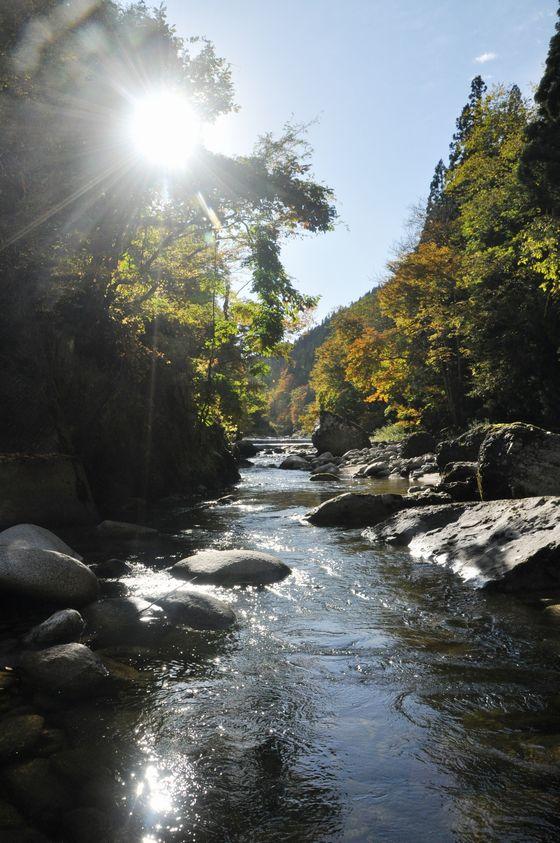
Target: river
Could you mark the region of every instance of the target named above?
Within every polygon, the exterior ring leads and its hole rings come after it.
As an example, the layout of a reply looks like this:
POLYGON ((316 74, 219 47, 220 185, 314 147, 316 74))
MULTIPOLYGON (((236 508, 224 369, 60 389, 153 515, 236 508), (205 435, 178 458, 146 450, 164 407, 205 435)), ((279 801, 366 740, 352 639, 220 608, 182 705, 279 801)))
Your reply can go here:
MULTIPOLYGON (((560 639, 554 627, 545 625, 532 603, 478 591, 439 567, 411 559, 406 551, 370 546, 359 530, 315 529, 301 519, 308 508, 359 481, 328 485, 310 482, 306 473, 267 467, 272 457, 259 456, 254 467, 245 469, 234 503, 193 510, 176 504, 159 512, 159 526, 168 535, 155 548, 153 543, 120 549, 136 568, 125 580, 132 593, 151 596, 177 586, 163 569, 192 550, 207 546, 256 548, 276 553, 294 569, 291 577, 267 589, 204 589, 235 605, 240 628, 228 634, 179 632, 159 648, 120 646, 110 652, 141 669, 144 681, 115 700, 93 702, 66 710, 60 717, 72 741, 87 748, 92 764, 91 793, 112 790, 124 840, 131 841, 395 841, 536 841, 557 839, 560 832, 560 639)), ((402 491, 397 484, 362 482, 372 489, 402 491)))

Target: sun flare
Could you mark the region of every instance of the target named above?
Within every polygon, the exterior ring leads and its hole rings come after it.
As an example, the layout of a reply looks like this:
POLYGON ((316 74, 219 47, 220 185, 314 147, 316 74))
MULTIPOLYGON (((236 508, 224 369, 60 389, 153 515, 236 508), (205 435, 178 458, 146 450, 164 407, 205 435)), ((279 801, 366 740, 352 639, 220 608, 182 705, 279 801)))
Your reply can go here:
POLYGON ((139 156, 152 164, 168 169, 179 169, 185 166, 199 143, 202 128, 200 119, 191 105, 185 97, 170 91, 159 91, 145 96, 136 102, 130 125, 130 134, 135 148, 139 156))

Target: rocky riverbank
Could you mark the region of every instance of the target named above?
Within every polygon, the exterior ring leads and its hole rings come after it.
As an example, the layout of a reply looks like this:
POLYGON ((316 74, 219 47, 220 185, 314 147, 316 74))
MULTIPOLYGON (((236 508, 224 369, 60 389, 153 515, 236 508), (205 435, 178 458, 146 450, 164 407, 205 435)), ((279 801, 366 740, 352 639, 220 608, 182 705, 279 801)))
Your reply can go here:
MULTIPOLYGON (((72 540, 32 524, 16 524, 0 533, 0 595, 5 607, 0 649, 3 664, 0 680, 0 839, 82 841, 119 839, 114 828, 124 822, 116 795, 117 783, 97 770, 94 783, 82 742, 67 726, 68 714, 85 703, 112 707, 144 687, 148 673, 129 662, 127 648, 146 653, 148 664, 152 654, 170 646, 182 653, 192 647, 193 635, 211 636, 211 649, 246 621, 226 598, 232 589, 276 583, 292 573, 285 560, 272 553, 237 547, 193 549, 159 571, 158 588, 128 589, 138 564, 133 557, 98 556, 88 548, 75 551, 72 540), (221 586, 219 597, 199 589, 202 583, 221 586)), ((372 548, 386 544, 409 549, 411 558, 434 563, 487 590, 535 594, 550 619, 558 617, 560 483, 556 494, 557 435, 523 425, 480 427, 454 440, 436 442, 429 434, 417 433, 400 443, 377 443, 336 453, 363 434, 352 427, 338 443, 341 421, 329 425, 331 451, 320 451, 306 443, 278 446, 241 441, 234 449, 238 462, 254 460, 287 471, 301 471, 322 489, 335 482, 351 490, 327 499, 306 515, 314 527, 362 528, 372 548), (407 494, 367 492, 363 485, 372 482, 408 482, 407 494), (545 497, 533 493, 546 471, 545 497), (481 493, 490 497, 499 490, 506 498, 481 500, 481 493)), ((166 539, 155 527, 106 520, 90 530, 96 537, 115 546, 141 547, 148 558, 166 539)), ((236 500, 232 495, 197 505, 201 513, 236 500)))

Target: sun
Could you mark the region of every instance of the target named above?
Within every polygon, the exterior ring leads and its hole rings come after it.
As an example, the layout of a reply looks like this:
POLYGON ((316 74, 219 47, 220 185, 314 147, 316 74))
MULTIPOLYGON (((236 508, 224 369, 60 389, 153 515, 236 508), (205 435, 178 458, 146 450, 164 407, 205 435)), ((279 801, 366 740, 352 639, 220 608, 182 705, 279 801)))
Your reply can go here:
POLYGON ((129 128, 130 136, 137 154, 151 164, 165 169, 176 170, 185 167, 200 141, 202 125, 200 119, 187 99, 180 94, 170 91, 159 91, 148 94, 135 102, 129 128))

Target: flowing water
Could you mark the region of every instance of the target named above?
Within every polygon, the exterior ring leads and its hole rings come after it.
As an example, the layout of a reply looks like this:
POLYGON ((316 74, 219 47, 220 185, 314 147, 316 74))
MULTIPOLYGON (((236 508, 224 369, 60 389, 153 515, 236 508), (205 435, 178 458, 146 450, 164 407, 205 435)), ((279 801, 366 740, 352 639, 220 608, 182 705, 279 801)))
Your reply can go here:
MULTIPOLYGON (((279 554, 294 570, 291 577, 267 589, 203 589, 235 605, 240 627, 226 634, 178 631, 159 648, 119 646, 110 653, 141 668, 144 681, 115 700, 74 706, 63 714, 64 726, 74 743, 87 747, 92 766, 91 793, 110 791, 122 830, 119 839, 134 841, 410 841, 545 841, 560 837, 560 635, 543 621, 536 607, 510 596, 487 596, 440 568, 411 559, 406 551, 371 546, 357 530, 312 528, 301 517, 311 507, 343 489, 358 487, 357 480, 332 485, 310 482, 306 473, 266 467, 271 458, 262 456, 244 474, 234 503, 193 510, 170 506, 158 516, 166 540, 127 549, 136 571, 125 580, 133 593, 150 596, 176 587, 164 568, 195 549, 209 546, 254 548, 279 554)), ((389 484, 369 483, 368 487, 387 491, 389 484)))

